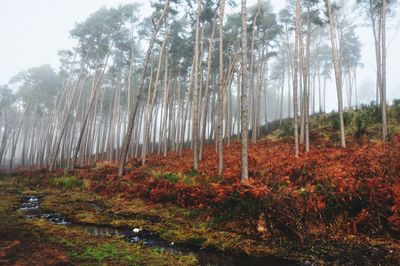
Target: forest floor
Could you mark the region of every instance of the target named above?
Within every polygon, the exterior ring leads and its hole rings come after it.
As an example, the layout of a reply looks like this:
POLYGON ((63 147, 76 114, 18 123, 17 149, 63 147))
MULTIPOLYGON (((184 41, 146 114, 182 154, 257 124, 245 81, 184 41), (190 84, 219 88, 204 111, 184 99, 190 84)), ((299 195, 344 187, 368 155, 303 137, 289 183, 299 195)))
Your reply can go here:
POLYGON ((311 151, 295 158, 293 154, 293 140, 283 136, 285 127, 249 146, 250 179, 244 183, 239 180, 240 166, 239 161, 240 143, 234 142, 224 147, 224 170, 222 178, 217 176, 215 146, 207 146, 198 171, 193 171, 191 150, 185 150, 180 158, 174 151, 165 156, 150 155, 144 168, 139 160, 133 159, 128 163, 126 175, 119 179, 116 163, 98 162, 90 167, 77 168, 74 172, 18 171, 11 175, 0 177, 0 265, 103 265, 208 265, 207 257, 219 257, 212 265, 400 265, 400 134, 392 128, 389 142, 385 144, 373 138, 349 133, 347 149, 340 149, 337 130, 329 127, 311 132, 311 151), (94 235, 83 228, 88 225, 103 228, 135 229, 153 233, 161 240, 191 252, 177 252, 140 242, 130 245, 123 236, 94 235), (28 194, 40 197, 40 207, 44 213, 56 213, 65 216, 74 226, 52 224, 43 219, 28 219, 19 208, 28 194))

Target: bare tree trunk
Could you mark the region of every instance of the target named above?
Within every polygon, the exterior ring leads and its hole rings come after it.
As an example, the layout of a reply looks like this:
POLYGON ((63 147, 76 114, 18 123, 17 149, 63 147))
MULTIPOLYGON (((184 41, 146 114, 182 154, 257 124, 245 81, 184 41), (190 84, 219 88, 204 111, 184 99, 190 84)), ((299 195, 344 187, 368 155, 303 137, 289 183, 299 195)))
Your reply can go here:
POLYGON ((301 5, 301 0, 296 0, 296 20, 295 43, 294 61, 293 82, 293 96, 294 118, 294 127, 295 149, 295 156, 299 158, 299 148, 298 125, 298 74, 299 64, 298 66, 299 60, 299 43, 300 27, 301 5))
POLYGON ((16 133, 16 135, 15 139, 13 139, 11 150, 11 154, 10 158, 9 169, 10 171, 12 169, 13 165, 14 158, 18 141, 21 131, 25 117, 27 113, 27 109, 25 109, 22 117, 21 120, 20 124, 16 133))
POLYGON ((353 86, 353 82, 352 84, 353 79, 351 71, 351 69, 349 69, 349 74, 348 72, 349 77, 349 81, 348 79, 349 85, 349 110, 353 109, 352 108, 352 102, 353 86))
POLYGON ((256 69, 256 79, 255 94, 254 101, 255 107, 254 120, 253 124, 254 126, 252 130, 256 131, 255 132, 255 136, 256 140, 259 133, 260 115, 260 111, 261 93, 263 81, 263 60, 261 60, 256 69))
POLYGON ((282 61, 283 59, 282 66, 282 77, 281 94, 280 102, 279 117, 279 123, 280 127, 282 125, 283 113, 283 106, 284 92, 285 82, 286 76, 285 78, 286 73, 285 62, 285 56, 283 52, 283 54, 282 61))
POLYGON ((326 112, 326 83, 327 79, 325 76, 324 80, 323 93, 323 110, 325 114, 326 112))
POLYGON ((327 0, 327 6, 329 19, 331 38, 333 58, 335 72, 337 92, 338 102, 338 108, 340 123, 340 129, 341 147, 346 148, 345 134, 343 114, 343 106, 342 87, 341 68, 338 56, 337 47, 337 42, 336 31, 334 25, 334 18, 332 12, 331 0, 327 0))
POLYGON ((169 92, 169 84, 168 65, 168 55, 166 54, 165 72, 164 89, 164 100, 163 107, 164 105, 163 114, 163 122, 161 127, 162 129, 162 133, 160 137, 161 140, 163 140, 164 147, 163 152, 164 157, 168 156, 167 155, 167 133, 166 135, 168 123, 167 118, 168 118, 169 92))
POLYGON ((237 77, 237 88, 236 107, 236 111, 234 123, 233 127, 234 129, 234 133, 236 133, 237 137, 238 142, 239 141, 240 123, 240 114, 241 116, 240 108, 241 88, 241 84, 240 79, 241 75, 238 70, 236 75, 237 77), (235 129, 236 127, 236 131, 235 129))
MULTIPOLYGON (((92 44, 90 44, 90 47, 88 52, 85 57, 86 58, 82 60, 78 76, 78 81, 77 79, 76 84, 73 89, 70 97, 66 97, 66 108, 63 113, 61 120, 61 127, 60 127, 58 139, 55 140, 56 142, 52 152, 52 155, 49 154, 48 157, 50 157, 51 156, 49 169, 50 171, 54 170, 55 165, 58 154, 62 139, 65 133, 66 128, 68 121, 69 116, 72 110, 72 104, 73 104, 77 89, 79 88, 79 84, 81 80, 83 78, 85 66, 88 60, 89 56, 91 52, 92 44)), ((81 90, 83 90, 86 80, 86 78, 81 87, 81 90)), ((50 153, 50 150, 53 145, 50 143, 48 147, 50 153)), ((56 112, 57 115, 60 112, 56 112)))
POLYGON ((382 21, 377 21, 377 17, 379 17, 375 15, 375 10, 373 4, 374 1, 370 0, 369 1, 369 10, 370 14, 369 15, 371 19, 373 33, 374 37, 375 47, 375 52, 377 69, 376 94, 376 104, 379 105, 381 87, 382 83, 382 63, 381 59, 382 59, 381 47, 382 38, 381 34, 382 34, 381 26, 382 21))
POLYGON ((120 94, 119 96, 121 77, 121 69, 118 73, 116 88, 114 94, 114 99, 113 108, 110 108, 110 119, 109 128, 108 141, 108 145, 109 161, 112 161, 114 158, 115 145, 116 133, 117 117, 118 113, 119 101, 120 94))
POLYGON ((354 71, 354 77, 353 75, 354 80, 354 84, 355 98, 355 107, 358 108, 358 97, 357 82, 357 69, 355 66, 354 71))
POLYGON ((152 111, 157 93, 159 79, 161 71, 161 65, 164 51, 168 38, 168 33, 165 37, 161 47, 159 57, 157 69, 156 79, 154 85, 154 90, 152 95, 151 90, 152 82, 153 70, 153 66, 151 69, 151 73, 148 96, 148 100, 147 109, 145 112, 145 121, 144 136, 144 140, 142 150, 142 165, 144 165, 146 160, 147 150, 149 140, 149 134, 150 136, 149 130, 153 117, 153 111, 152 111))
POLYGON ((223 113, 224 89, 224 62, 223 58, 224 54, 223 45, 223 22, 224 16, 225 0, 220 0, 220 13, 219 18, 220 22, 219 33, 219 85, 217 111, 217 142, 218 164, 218 176, 222 176, 223 166, 223 131, 222 127, 224 114, 223 113))
POLYGON ((233 70, 227 83, 228 85, 226 86, 227 96, 227 124, 226 128, 227 142, 228 147, 230 146, 230 142, 232 131, 232 90, 231 90, 233 78, 234 76, 234 72, 233 70))
MULTIPOLYGON (((153 97, 152 96, 151 91, 153 79, 153 67, 151 67, 150 78, 148 90, 148 95, 147 104, 145 107, 144 111, 145 115, 144 120, 144 131, 142 151, 142 166, 144 166, 146 161, 147 149, 150 136, 150 128, 152 123, 152 119, 149 117, 152 117, 153 109, 153 105, 154 101, 151 100, 155 99, 156 92, 156 89, 154 90, 153 97)), ((155 86, 157 89, 157 79, 155 82, 156 86, 155 86)), ((161 62, 159 62, 159 69, 161 66, 161 62)), ((158 68, 158 72, 157 76, 158 76, 160 68, 159 70, 158 68)), ((161 52, 160 50, 160 54, 162 54, 161 52)))
POLYGON ((241 105, 241 179, 243 180, 248 179, 248 116, 248 104, 249 106, 248 97, 248 88, 247 65, 247 11, 246 0, 241 0, 241 15, 242 23, 241 38, 242 60, 242 67, 241 105))
POLYGON ((381 29, 382 32, 381 37, 382 45, 381 43, 382 55, 382 68, 381 75, 382 73, 381 80, 381 102, 382 122, 382 141, 386 142, 387 140, 388 129, 387 128, 387 119, 386 86, 386 22, 387 4, 387 0, 382 0, 381 29))
MULTIPOLYGON (((304 63, 305 65, 304 58, 304 53, 303 36, 300 31, 299 38, 299 66, 300 64, 299 71, 299 94, 301 102, 300 113, 301 117, 300 118, 300 145, 303 145, 305 141, 305 105, 306 105, 305 101, 306 97, 305 98, 304 77, 304 63)), ((300 21, 300 29, 302 24, 301 19, 300 21)))
POLYGON ((318 61, 317 79, 318 77, 318 86, 319 94, 318 92, 319 98, 319 113, 322 113, 322 94, 321 77, 320 68, 320 64, 318 61))
POLYGON ((194 79, 193 102, 193 122, 192 126, 193 146, 193 170, 198 171, 198 115, 199 83, 199 56, 200 26, 200 22, 201 2, 200 0, 196 0, 197 9, 196 12, 196 27, 195 36, 194 59, 194 79))
POLYGON ((182 101, 181 82, 178 77, 180 77, 180 68, 179 71, 177 79, 177 89, 178 93, 177 106, 178 111, 177 109, 176 127, 176 131, 175 142, 176 142, 175 151, 177 153, 179 152, 180 138, 181 131, 182 115, 182 105, 181 101, 182 101))
POLYGON ((131 48, 130 63, 128 75, 127 94, 127 112, 130 113, 131 109, 131 103, 132 79, 132 75, 134 64, 134 52, 133 29, 133 25, 131 31, 132 39, 131 48))
POLYGON ((140 145, 142 124, 143 120, 143 114, 144 108, 143 111, 139 110, 139 116, 138 114, 137 119, 140 120, 135 123, 137 124, 136 127, 137 127, 136 130, 137 130, 135 136, 136 134, 135 140, 136 138, 135 148, 134 157, 137 158, 138 156, 139 147, 140 145))
POLYGON ((206 132, 207 118, 209 102, 210 83, 211 73, 212 54, 214 47, 214 38, 216 26, 216 23, 217 11, 214 15, 212 23, 212 30, 209 45, 207 64, 207 73, 205 89, 203 116, 201 133, 200 142, 199 160, 202 161, 203 159, 203 153, 205 136, 206 132))
POLYGON ((182 150, 185 142, 186 132, 186 126, 188 118, 188 115, 190 111, 190 97, 192 93, 192 82, 194 70, 194 57, 193 60, 192 65, 191 70, 192 68, 191 74, 189 80, 189 85, 188 92, 185 99, 184 103, 186 103, 185 113, 183 117, 181 134, 181 138, 179 150, 179 156, 183 155, 182 154, 182 150))
POLYGON ((6 146, 9 134, 9 132, 7 124, 5 124, 5 128, 3 133, 2 140, 0 147, 0 169, 2 165, 2 161, 3 159, 4 153, 6 146))
POLYGON ((165 2, 163 11, 155 26, 155 28, 149 42, 149 44, 144 63, 142 76, 141 78, 140 87, 137 89, 134 102, 134 105, 129 115, 129 119, 127 132, 125 136, 121 150, 121 154, 119 170, 119 176, 122 177, 125 171, 125 165, 129 148, 130 146, 133 128, 138 107, 140 98, 144 87, 145 79, 147 71, 147 67, 149 63, 152 51, 156 37, 163 23, 164 19, 167 15, 167 13, 169 6, 169 0, 166 0, 165 2))
POLYGON ((257 99, 256 98, 254 94, 255 93, 254 84, 254 49, 255 37, 257 29, 257 19, 260 13, 260 1, 258 0, 257 3, 257 11, 255 16, 253 20, 252 37, 251 41, 250 58, 250 84, 249 88, 251 88, 253 96, 253 106, 252 111, 253 109, 253 114, 252 121, 253 119, 252 128, 252 143, 256 143, 257 139, 256 120, 256 104, 254 104, 257 99))
POLYGON ((89 99, 89 105, 84 118, 83 123, 81 127, 80 133, 76 147, 74 157, 71 167, 73 171, 77 161, 79 152, 81 145, 82 139, 85 132, 86 126, 88 122, 90 116, 92 112, 93 105, 94 105, 98 90, 99 87, 106 69, 109 57, 111 52, 112 46, 112 44, 108 51, 105 61, 104 66, 103 66, 99 77, 96 83, 95 79, 96 81, 96 76, 95 74, 94 79, 95 83, 92 89, 90 101, 89 99))
POLYGON ((307 17, 307 35, 306 54, 304 62, 304 74, 303 72, 304 78, 304 94, 305 100, 304 98, 305 107, 304 105, 305 117, 305 148, 306 152, 309 152, 310 148, 309 139, 309 114, 310 110, 309 106, 310 102, 310 56, 311 34, 311 27, 310 6, 310 2, 308 2, 307 10, 308 8, 307 17))

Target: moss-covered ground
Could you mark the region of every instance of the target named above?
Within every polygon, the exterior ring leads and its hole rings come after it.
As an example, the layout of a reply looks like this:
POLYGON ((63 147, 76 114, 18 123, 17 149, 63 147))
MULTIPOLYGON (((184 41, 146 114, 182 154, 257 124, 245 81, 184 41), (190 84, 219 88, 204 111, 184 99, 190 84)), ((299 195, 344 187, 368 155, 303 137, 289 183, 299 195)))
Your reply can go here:
POLYGON ((110 216, 101 214, 100 209, 96 207, 96 201, 100 201, 99 197, 91 193, 87 193, 73 187, 71 193, 55 188, 42 189, 38 183, 31 180, 17 178, 13 178, 0 178, 0 265, 196 265, 196 258, 192 256, 179 256, 140 244, 133 245, 116 236, 93 236, 78 227, 72 227, 52 224, 40 219, 26 219, 18 209, 23 195, 39 195, 43 201, 43 209, 55 211, 66 214, 77 222, 97 224, 114 224, 110 216))

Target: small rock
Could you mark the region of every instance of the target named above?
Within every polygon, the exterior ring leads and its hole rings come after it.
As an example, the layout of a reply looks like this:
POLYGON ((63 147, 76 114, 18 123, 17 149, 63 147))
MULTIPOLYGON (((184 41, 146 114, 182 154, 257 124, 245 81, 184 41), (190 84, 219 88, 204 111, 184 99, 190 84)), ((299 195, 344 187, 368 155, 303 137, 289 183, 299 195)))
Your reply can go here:
POLYGON ((133 231, 136 235, 137 234, 142 231, 142 228, 136 228, 132 229, 132 233, 133 231))

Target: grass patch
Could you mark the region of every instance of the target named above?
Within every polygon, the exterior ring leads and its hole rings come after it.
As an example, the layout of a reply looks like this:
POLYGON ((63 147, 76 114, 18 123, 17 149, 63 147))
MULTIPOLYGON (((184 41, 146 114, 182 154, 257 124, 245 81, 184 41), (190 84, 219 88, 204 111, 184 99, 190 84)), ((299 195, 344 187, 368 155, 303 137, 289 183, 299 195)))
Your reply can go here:
POLYGON ((50 180, 50 184, 54 186, 58 186, 64 188, 79 188, 83 187, 84 183, 84 181, 74 176, 64 176, 56 178, 50 180))
POLYGON ((75 252, 71 252, 71 256, 79 259, 86 260, 94 260, 101 263, 105 260, 110 260, 117 261, 121 259, 128 261, 137 265, 137 257, 122 251, 116 246, 110 243, 95 245, 89 246, 81 253, 75 252))

